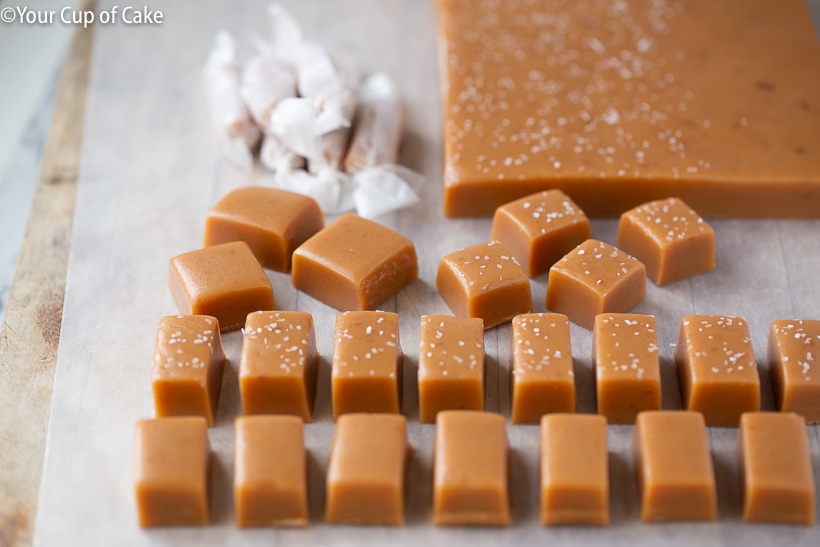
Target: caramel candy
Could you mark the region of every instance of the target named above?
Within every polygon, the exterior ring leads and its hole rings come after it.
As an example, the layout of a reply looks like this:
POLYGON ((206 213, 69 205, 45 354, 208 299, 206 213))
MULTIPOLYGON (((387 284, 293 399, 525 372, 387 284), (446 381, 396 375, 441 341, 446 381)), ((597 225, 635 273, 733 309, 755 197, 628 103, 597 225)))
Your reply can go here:
POLYGON ((628 312, 639 304, 646 296, 645 276, 645 267, 640 261, 610 245, 594 239, 588 239, 555 264, 550 270, 546 299, 546 307, 550 310, 567 315, 570 320, 588 329, 592 330, 596 314, 612 312, 628 312))
POLYGON ((715 237, 713 229, 693 210, 681 200, 677 198, 669 198, 644 204, 622 214, 620 220, 617 239, 617 246, 640 260, 646 267, 647 276, 657 285, 663 285, 712 270, 715 266, 715 237))
POLYGON ((593 361, 596 372, 596 389, 598 413, 606 417, 610 424, 633 424, 638 413, 645 410, 661 410, 661 398, 660 368, 654 316, 635 314, 601 314, 596 317, 593 332, 593 361))
POLYGON ((512 398, 511 421, 515 424, 538 424, 544 414, 556 412, 569 413, 575 412, 575 389, 573 363, 571 352, 569 321, 566 315, 535 313, 516 316, 512 323, 511 346, 511 382, 512 398))
POLYGON ((221 332, 238 329, 244 325, 247 314, 259 310, 275 310, 275 303, 271 284, 261 266, 246 243, 239 241, 206 248, 179 255, 171 259, 169 270, 169 288, 182 314, 210 315, 218 319, 221 332))
POLYGON ((811 458, 806 430, 805 420, 795 413, 749 412, 741 416, 737 449, 738 461, 744 494, 743 520, 749 522, 768 522, 798 524, 815 524, 815 493, 811 458))
POLYGON ((500 415, 488 412, 451 410, 439 413, 437 417, 434 450, 434 491, 433 522, 438 525, 509 525, 510 521, 508 474, 508 448, 504 418, 500 415))
POLYGON ((156 417, 179 416, 200 416, 205 417, 209 426, 213 425, 220 396, 225 359, 217 320, 213 317, 193 315, 163 317, 159 325, 153 362, 152 381, 156 417))
POLYGON ((236 418, 235 423, 234 484, 234 501, 236 513, 236 523, 237 527, 262 526, 306 526, 309 522, 307 491, 307 472, 302 420, 294 416, 248 416, 236 418))
POLYGON ((540 512, 542 525, 566 524, 590 524, 605 525, 609 523, 609 471, 607 445, 606 419, 602 416, 563 414, 551 414, 541 418, 540 464, 541 474, 540 492, 541 506, 540 512))
POLYGON ((406 438, 406 420, 402 415, 384 414, 345 414, 338 419, 331 449, 327 480, 326 521, 330 523, 404 525, 404 486, 408 444, 406 438))
POLYGON ((532 301, 529 279, 517 261, 505 247, 497 242, 491 242, 470 247, 451 253, 440 260, 436 281, 437 288, 441 296, 456 316, 482 319, 486 329, 509 321, 516 315, 532 311, 532 301))
POLYGON ((491 239, 501 242, 523 266, 530 278, 547 272, 551 266, 567 253, 592 235, 589 220, 580 208, 560 190, 550 190, 530 195, 504 205, 496 209, 493 219, 491 239))
POLYGON ((201 416, 163 418, 139 421, 136 426, 135 445, 135 485, 139 524, 143 527, 181 525, 202 525, 209 523, 208 492, 208 478, 210 459, 210 446, 207 434, 207 421, 201 416))
POLYGON ((204 246, 207 247, 233 241, 245 241, 263 267, 284 272, 289 271, 293 250, 324 227, 324 218, 317 202, 306 196, 278 189, 262 187, 245 187, 233 191, 221 199, 207 215, 205 227, 204 246))
POLYGON ((371 310, 395 295, 415 280, 418 274, 417 256, 413 243, 405 237, 381 225, 352 214, 345 214, 304 243, 293 254, 292 283, 300 290, 327 304, 340 310, 371 310))
POLYGON ((483 325, 481 319, 471 318, 457 318, 449 316, 430 315, 421 317, 418 368, 419 410, 419 422, 424 423, 435 423, 438 411, 454 409, 484 410, 484 360, 483 325))
POLYGON ((641 500, 641 517, 643 521, 683 521, 716 520, 717 500, 714 472, 703 415, 697 412, 679 411, 646 411, 638 414, 632 443, 641 500))
POLYGON ((490 216, 499 205, 541 190, 561 188, 591 216, 614 216, 649 200, 678 196, 707 216, 816 217, 820 214, 820 154, 816 145, 820 129, 820 51, 806 2, 687 0, 686 5, 629 0, 604 5, 592 0, 531 0, 524 2, 476 2, 472 0, 437 0, 444 135, 444 211, 447 216, 490 216))
POLYGON ((400 399, 403 355, 400 347, 398 314, 378 311, 357 311, 340 313, 336 318, 334 350, 332 364, 332 400, 334 420, 344 413, 400 413, 400 399))
POLYGON ((260 311, 248 315, 245 327, 239 371, 239 385, 243 411, 246 415, 259 414, 288 414, 300 417, 304 421, 312 421, 318 365, 318 357, 312 316, 304 312, 289 311, 275 312, 260 311))
POLYGON ((794 412, 803 416, 808 424, 820 423, 820 320, 780 320, 772 322, 769 333, 767 357, 774 395, 779 409, 783 411, 794 412))
POLYGON ((760 389, 757 368, 748 327, 742 318, 702 315, 685 317, 682 321, 675 354, 684 407, 689 410, 701 412, 704 416, 707 425, 711 427, 737 427, 742 413, 760 410, 760 389))

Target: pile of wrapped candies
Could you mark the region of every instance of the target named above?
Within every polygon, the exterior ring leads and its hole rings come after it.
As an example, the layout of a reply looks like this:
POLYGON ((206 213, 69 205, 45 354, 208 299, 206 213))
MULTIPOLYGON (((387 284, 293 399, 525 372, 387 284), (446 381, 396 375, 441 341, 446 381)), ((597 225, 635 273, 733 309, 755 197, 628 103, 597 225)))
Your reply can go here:
POLYGON ((421 175, 395 162, 405 125, 405 111, 394 84, 385 73, 375 73, 356 86, 341 72, 325 47, 304 38, 297 20, 279 4, 271 4, 268 9, 272 30, 268 40, 254 36, 255 53, 242 67, 237 60, 235 40, 225 31, 220 31, 204 68, 204 78, 209 106, 223 156, 242 169, 252 170, 256 152, 263 167, 274 171, 273 183, 278 187, 310 196, 317 201, 326 214, 337 214, 354 209, 360 215, 369 219, 419 202, 417 191, 424 179, 421 175))

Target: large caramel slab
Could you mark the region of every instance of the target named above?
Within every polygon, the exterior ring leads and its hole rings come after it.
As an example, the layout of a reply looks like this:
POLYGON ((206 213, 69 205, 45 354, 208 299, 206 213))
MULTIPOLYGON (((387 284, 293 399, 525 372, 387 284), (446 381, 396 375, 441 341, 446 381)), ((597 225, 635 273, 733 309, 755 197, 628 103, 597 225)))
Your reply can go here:
POLYGON ((508 525, 510 521, 508 470, 508 448, 504 419, 501 415, 478 411, 452 411, 439 412, 436 422, 436 432, 434 450, 434 477, 433 522, 439 525, 508 525))
POLYGON ((772 387, 778 409, 801 414, 809 424, 820 423, 820 320, 775 320, 770 327, 767 354, 768 365, 772 383, 772 387))
POLYGON ((682 521, 715 520, 717 512, 717 498, 714 471, 704 419, 700 413, 687 411, 644 411, 637 416, 632 445, 641 502, 641 518, 645 521, 682 521))
POLYGON ((801 524, 815 524, 815 492, 811 458, 805 422, 802 417, 794 413, 750 412, 741 416, 737 451, 744 495, 743 521, 801 524))
POLYGON ((404 524, 404 491, 406 462, 408 454, 408 445, 406 437, 406 420, 402 415, 353 413, 343 415, 338 419, 331 449, 327 478, 326 521, 330 523, 400 525, 404 524))
POLYGON ((604 5, 593 0, 546 0, 477 3, 472 0, 438 0, 445 146, 444 209, 447 216, 488 216, 504 203, 541 190, 560 188, 592 216, 615 216, 643 202, 677 195, 705 216, 762 216, 817 217, 820 213, 820 48, 803 0, 689 0, 684 3, 650 3, 633 0, 604 5))

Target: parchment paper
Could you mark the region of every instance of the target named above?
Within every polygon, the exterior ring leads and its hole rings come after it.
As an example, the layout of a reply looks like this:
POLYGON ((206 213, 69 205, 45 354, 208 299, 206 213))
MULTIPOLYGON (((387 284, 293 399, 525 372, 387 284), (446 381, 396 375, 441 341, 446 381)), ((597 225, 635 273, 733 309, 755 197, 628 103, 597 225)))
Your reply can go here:
MULTIPOLYGON (((241 531, 234 527, 231 490, 233 419, 241 413, 236 376, 242 335, 237 331, 223 337, 230 363, 226 369, 216 425, 209 431, 216 458, 212 470, 211 527, 143 530, 137 526, 132 469, 134 424, 153 413, 150 373, 157 323, 162 316, 177 312, 166 286, 167 262, 174 255, 200 247, 205 214, 226 191, 270 177, 264 171, 244 175, 220 160, 202 92, 201 69, 217 29, 226 28, 241 37, 245 53, 250 54, 249 33, 264 32, 266 2, 175 2, 152 6, 166 12, 162 26, 98 26, 89 91, 84 147, 53 402, 35 536, 36 545, 453 545, 513 545, 534 543, 556 545, 820 545, 820 528, 742 524, 739 519, 741 501, 735 457, 736 429, 710 429, 719 493, 719 521, 712 523, 642 525, 631 455, 632 426, 609 426, 612 526, 544 528, 538 524, 537 426, 510 426, 514 525, 506 529, 436 528, 430 524, 432 425, 418 425, 416 374, 419 319, 422 314, 450 312, 435 291, 435 271, 441 255, 489 239, 490 219, 444 219, 441 213, 441 125, 432 3, 412 0, 348 0, 319 2, 287 2, 310 36, 326 43, 348 66, 353 59, 363 75, 383 69, 394 78, 407 105, 410 128, 399 161, 429 177, 419 206, 381 218, 382 223, 414 239, 420 259, 420 279, 382 307, 400 314, 401 342, 406 355, 403 410, 409 421, 409 439, 415 448, 407 478, 407 526, 403 528, 329 526, 322 523, 326 462, 333 429, 330 419, 329 364, 336 311, 293 289, 286 274, 269 272, 279 309, 309 311, 314 317, 321 356, 315 423, 306 426, 312 525, 304 530, 257 529, 241 531)), ((774 408, 764 359, 768 323, 777 318, 820 318, 820 221, 715 221, 718 264, 716 271, 660 289, 648 282, 648 297, 635 311, 656 315, 661 350, 664 409, 681 407, 672 356, 681 317, 694 313, 739 315, 749 320, 761 377, 764 410, 774 408)), ((486 332, 487 372, 486 408, 509 417, 509 324, 486 332)), ((572 325, 579 412, 595 411, 590 332, 572 325)), ((593 236, 614 244, 616 220, 593 221, 593 236)), ((808 430, 816 480, 820 478, 820 438, 814 425, 808 430)), ((546 275, 532 280, 535 311, 544 311, 546 275)), ((109 0, 97 7, 106 10, 116 2, 109 0)))

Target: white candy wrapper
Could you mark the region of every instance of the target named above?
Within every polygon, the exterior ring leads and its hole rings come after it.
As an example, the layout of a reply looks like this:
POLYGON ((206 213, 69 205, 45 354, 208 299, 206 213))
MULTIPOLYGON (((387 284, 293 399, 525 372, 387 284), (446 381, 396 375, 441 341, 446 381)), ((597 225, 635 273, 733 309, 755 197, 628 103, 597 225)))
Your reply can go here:
POLYGON ((253 120, 240 94, 240 70, 235 59, 236 48, 234 40, 227 32, 221 31, 217 34, 215 44, 210 54, 203 71, 207 96, 212 119, 216 129, 223 155, 234 164, 243 169, 250 170, 253 164, 253 150, 257 145, 261 136, 261 132, 253 120))
POLYGON ((331 168, 325 167, 315 175, 303 170, 297 170, 285 173, 277 171, 275 180, 278 187, 310 197, 316 200, 323 212, 330 215, 340 214, 354 209, 353 196, 353 184, 350 176, 343 172, 331 168))
POLYGON ((414 205, 420 201, 417 191, 424 182, 424 177, 408 168, 396 164, 399 146, 404 131, 406 115, 394 84, 385 73, 376 73, 361 85, 359 110, 356 119, 356 125, 345 163, 347 171, 352 174, 354 188, 353 199, 358 215, 367 218, 373 218, 395 210, 414 205))

